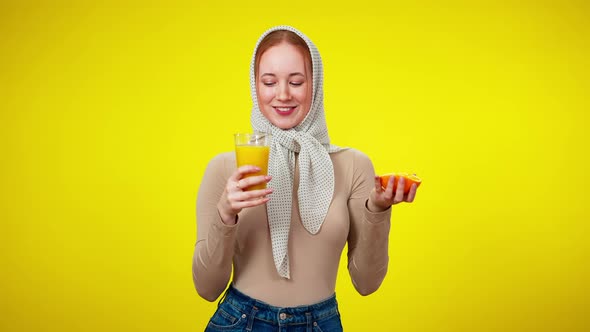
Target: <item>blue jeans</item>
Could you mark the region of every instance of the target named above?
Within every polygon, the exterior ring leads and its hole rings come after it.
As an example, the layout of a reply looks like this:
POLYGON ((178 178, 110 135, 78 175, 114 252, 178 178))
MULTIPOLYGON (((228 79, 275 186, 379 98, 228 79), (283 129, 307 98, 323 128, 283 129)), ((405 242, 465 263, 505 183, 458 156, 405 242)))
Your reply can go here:
POLYGON ((334 295, 327 299, 312 305, 282 308, 273 306, 245 295, 230 285, 219 304, 216 311, 206 327, 205 332, 216 331, 292 332, 342 332, 342 327, 336 299, 334 295))

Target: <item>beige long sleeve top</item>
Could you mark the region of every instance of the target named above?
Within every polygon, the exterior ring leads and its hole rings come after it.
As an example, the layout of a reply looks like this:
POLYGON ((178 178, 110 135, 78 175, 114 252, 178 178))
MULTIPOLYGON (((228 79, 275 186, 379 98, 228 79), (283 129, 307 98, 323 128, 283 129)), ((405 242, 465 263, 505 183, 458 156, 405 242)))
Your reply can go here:
POLYGON ((343 248, 348 240, 348 269, 354 286, 360 294, 367 295, 377 290, 386 275, 388 263, 388 243, 391 209, 376 213, 369 210, 366 203, 375 182, 373 165, 367 156, 357 150, 347 149, 330 155, 334 167, 335 183, 334 195, 325 220, 319 232, 315 235, 310 234, 302 225, 296 198, 299 179, 297 166, 295 172, 292 214, 288 247, 290 258, 291 279, 279 277, 274 264, 265 205, 242 210, 238 215, 238 222, 234 225, 227 225, 223 223, 217 209, 217 204, 224 190, 228 178, 236 170, 235 153, 220 154, 211 160, 204 174, 198 194, 197 209, 197 238, 193 258, 193 279, 196 290, 205 299, 213 301, 219 297, 227 286, 233 269, 233 284, 239 290, 249 296, 273 305, 283 307, 311 304, 327 298, 334 293, 339 262, 343 248))

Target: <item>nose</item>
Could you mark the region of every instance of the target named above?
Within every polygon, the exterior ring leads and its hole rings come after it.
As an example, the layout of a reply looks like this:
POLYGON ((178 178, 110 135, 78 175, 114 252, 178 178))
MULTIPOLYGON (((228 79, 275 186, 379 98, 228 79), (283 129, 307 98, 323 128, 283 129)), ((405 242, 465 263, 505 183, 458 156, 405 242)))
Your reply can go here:
POLYGON ((277 100, 282 101, 286 101, 291 99, 291 97, 288 84, 281 84, 277 87, 276 96, 277 100))

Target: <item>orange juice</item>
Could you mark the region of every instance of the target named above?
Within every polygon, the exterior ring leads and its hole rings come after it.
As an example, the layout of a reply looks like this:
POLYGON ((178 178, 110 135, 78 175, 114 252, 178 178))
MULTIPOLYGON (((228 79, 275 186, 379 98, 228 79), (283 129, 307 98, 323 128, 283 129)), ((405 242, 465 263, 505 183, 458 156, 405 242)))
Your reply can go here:
MULTIPOLYGON (((245 177, 261 175, 267 175, 269 154, 270 150, 269 146, 241 145, 236 145, 235 149, 236 151, 236 155, 237 167, 240 167, 244 165, 252 165, 260 167, 261 171, 254 173, 249 174, 245 177)), ((248 187, 244 190, 253 190, 262 189, 266 188, 266 183, 248 187)))

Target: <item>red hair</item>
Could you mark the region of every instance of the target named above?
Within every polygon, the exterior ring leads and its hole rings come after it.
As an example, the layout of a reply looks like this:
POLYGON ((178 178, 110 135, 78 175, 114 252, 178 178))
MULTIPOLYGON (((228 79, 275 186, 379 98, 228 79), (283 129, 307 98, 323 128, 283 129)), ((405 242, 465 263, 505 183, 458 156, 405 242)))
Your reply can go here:
POLYGON ((311 69, 311 55, 307 44, 300 36, 293 32, 288 30, 277 30, 267 34, 264 38, 260 43, 256 51, 255 64, 255 76, 257 80, 259 64, 261 57, 264 53, 266 51, 272 47, 280 44, 285 42, 299 48, 302 52, 306 60, 306 65, 311 69))

